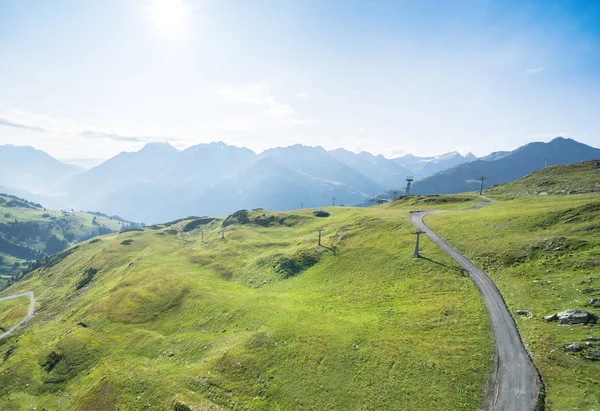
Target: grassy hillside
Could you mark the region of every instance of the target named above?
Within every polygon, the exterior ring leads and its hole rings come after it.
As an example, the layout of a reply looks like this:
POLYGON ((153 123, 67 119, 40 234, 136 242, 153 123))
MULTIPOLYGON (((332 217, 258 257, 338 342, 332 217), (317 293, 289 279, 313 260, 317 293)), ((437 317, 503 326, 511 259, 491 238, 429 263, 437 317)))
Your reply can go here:
POLYGON ((124 222, 102 215, 97 215, 81 212, 64 212, 45 209, 40 205, 12 196, 0 194, 0 289, 4 288, 12 276, 16 275, 24 269, 29 261, 40 260, 48 256, 59 252, 69 246, 92 237, 120 230, 123 226, 124 222))
POLYGON ((575 194, 595 192, 600 192, 600 160, 594 160, 568 165, 560 165, 548 167, 535 172, 509 183, 492 187, 485 192, 491 194, 500 194, 508 196, 528 195, 537 194, 575 194))
POLYGON ((29 297, 26 296, 17 298, 0 302, 0 335, 15 325, 26 316, 30 302, 29 297))
POLYGON ((530 143, 515 150, 498 156, 493 156, 459 165, 440 172, 415 182, 412 192, 416 194, 434 194, 457 193, 472 191, 478 191, 480 187, 480 176, 486 176, 485 182, 486 186, 506 183, 522 177, 542 168, 546 162, 551 165, 560 164, 572 164, 584 161, 600 159, 600 149, 589 146, 568 138, 558 137, 547 143, 538 142, 530 143))
MULTIPOLYGON (((600 297, 600 194, 563 196, 526 196, 505 200, 476 211, 446 213, 427 216, 426 223, 485 270, 499 287, 516 321, 523 339, 543 377, 546 385, 546 401, 548 410, 588 410, 600 408, 600 361, 590 360, 596 351, 600 355, 600 349, 595 341, 585 341, 590 337, 600 338, 599 325, 559 325, 555 322, 545 322, 543 317, 570 309, 584 309, 600 317, 600 309, 586 305, 590 299, 600 297), (567 353, 562 349, 569 343, 587 344, 593 345, 580 353, 567 353), (517 310, 528 310, 532 316, 517 315, 517 310)), ((552 167, 538 174, 559 178, 558 168, 552 167)), ((586 163, 570 167, 577 170, 578 176, 585 173, 586 163)), ((507 192, 516 186, 517 182, 505 185, 507 192)), ((534 175, 522 180, 534 181, 534 175)))
POLYGON ((224 220, 199 219, 183 221, 100 237, 71 248, 0 295, 34 290, 37 300, 35 317, 22 332, 0 342, 0 409, 141 409, 150 404, 153 409, 333 409, 472 410, 480 407, 493 361, 492 338, 484 305, 470 279, 457 270, 454 263, 425 238, 421 251, 434 261, 412 259, 414 231, 407 218, 410 206, 394 205, 363 209, 336 207, 330 217, 316 218, 309 209, 288 213, 240 212, 224 220), (322 247, 317 246, 317 228, 324 228, 322 247))

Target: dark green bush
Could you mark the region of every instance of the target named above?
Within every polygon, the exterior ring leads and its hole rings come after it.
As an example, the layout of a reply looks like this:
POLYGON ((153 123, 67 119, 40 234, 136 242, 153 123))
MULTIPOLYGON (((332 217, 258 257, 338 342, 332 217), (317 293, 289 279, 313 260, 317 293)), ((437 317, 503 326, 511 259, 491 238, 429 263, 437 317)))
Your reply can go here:
POLYGON ((98 270, 94 268, 90 268, 85 271, 84 275, 77 284, 75 289, 80 289, 82 288, 92 281, 93 278, 98 271, 98 270))

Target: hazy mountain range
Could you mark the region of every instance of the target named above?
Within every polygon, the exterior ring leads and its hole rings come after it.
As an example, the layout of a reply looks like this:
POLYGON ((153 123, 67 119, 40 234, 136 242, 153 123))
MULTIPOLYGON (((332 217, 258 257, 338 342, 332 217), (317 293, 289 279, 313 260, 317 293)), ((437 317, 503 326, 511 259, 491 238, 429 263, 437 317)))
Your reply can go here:
POLYGON ((458 165, 415 182, 413 193, 418 194, 438 194, 453 193, 476 190, 480 185, 479 177, 486 177, 484 183, 486 187, 515 180, 542 168, 546 165, 570 164, 588 160, 600 159, 600 149, 594 148, 578 142, 572 139, 559 137, 547 143, 538 142, 530 143, 513 151, 493 153, 478 160, 458 165))
POLYGON ((419 157, 408 155, 391 159, 365 152, 357 153, 342 149, 328 151, 320 147, 294 146, 273 148, 257 154, 250 150, 218 142, 197 145, 181 151, 166 143, 150 143, 137 152, 124 152, 88 170, 63 163, 40 151, 30 147, 0 146, 0 191, 15 194, 50 207, 100 211, 112 215, 119 215, 130 220, 150 223, 174 219, 190 215, 225 215, 242 208, 263 208, 277 210, 325 206, 333 203, 349 205, 358 204, 378 193, 380 197, 390 196, 388 190, 404 187, 406 176, 415 176, 413 194, 452 193, 478 189, 477 178, 486 176, 486 186, 510 181, 543 167, 545 158, 549 165, 570 163, 600 158, 600 150, 566 138, 557 138, 548 143, 532 143, 510 152, 496 152, 480 159, 469 153, 465 156, 455 152, 435 157, 419 157))

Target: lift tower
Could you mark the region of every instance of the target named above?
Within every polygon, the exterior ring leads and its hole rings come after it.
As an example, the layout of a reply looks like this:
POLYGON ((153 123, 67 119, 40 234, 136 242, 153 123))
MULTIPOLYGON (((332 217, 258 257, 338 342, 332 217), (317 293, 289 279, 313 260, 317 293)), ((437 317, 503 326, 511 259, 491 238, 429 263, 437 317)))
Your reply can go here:
POLYGON ((405 196, 409 196, 410 194, 410 190, 411 184, 414 180, 413 176, 407 176, 406 180, 407 182, 405 193, 405 196))
POLYGON ((481 183, 480 188, 480 193, 478 194, 482 195, 483 189, 484 180, 485 180, 487 179, 483 176, 481 176, 480 179, 481 183))

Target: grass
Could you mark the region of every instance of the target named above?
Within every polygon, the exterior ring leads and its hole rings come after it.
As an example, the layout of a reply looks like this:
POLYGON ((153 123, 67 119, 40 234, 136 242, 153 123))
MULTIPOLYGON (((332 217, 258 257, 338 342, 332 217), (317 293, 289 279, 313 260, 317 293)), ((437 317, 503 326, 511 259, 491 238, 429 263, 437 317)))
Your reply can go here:
POLYGON ((425 196, 417 195, 413 195, 406 197, 401 197, 389 204, 388 206, 397 209, 403 209, 407 208, 425 210, 441 209, 444 210, 462 210, 473 206, 480 203, 482 201, 479 195, 471 193, 463 193, 459 194, 439 195, 429 195, 425 196))
POLYGON ((15 325, 27 315, 29 304, 29 297, 25 296, 20 298, 13 299, 0 302, 0 334, 8 330, 15 325))
POLYGON ((0 255, 0 290, 6 287, 9 283, 10 278, 21 272, 29 262, 57 252, 65 247, 90 238, 98 234, 121 230, 122 222, 116 219, 84 212, 78 212, 74 211, 66 213, 55 210, 49 210, 35 204, 6 195, 0 195, 0 244, 2 248, 0 255))
MULTIPOLYGON (((485 308, 471 280, 452 268, 456 265, 430 241, 424 238, 421 252, 439 264, 411 258, 415 240, 407 213, 415 204, 397 204, 364 209, 335 207, 330 218, 315 218, 309 208, 288 213, 248 212, 248 219, 228 225, 221 240, 221 219, 190 227, 190 220, 101 237, 101 242, 87 242, 55 265, 33 272, 0 295, 33 290, 37 299, 36 314, 25 331, 0 341, 0 408, 92 409, 140 409, 148 404, 157 409, 429 409, 472 410, 482 406, 484 393, 493 362, 492 337, 485 308), (317 228, 324 228, 322 247, 317 246, 317 228), (204 243, 201 239, 201 229, 206 229, 204 243)), ((468 202, 462 202, 455 207, 468 207, 468 202)))
POLYGON ((600 196, 596 194, 562 196, 525 196, 499 202, 479 210, 431 215, 425 219, 428 225, 487 272, 498 286, 517 323, 522 337, 544 379, 546 386, 546 402, 548 410, 587 410, 600 408, 600 362, 585 359, 585 355, 563 352, 563 346, 570 343, 584 344, 586 337, 600 337, 599 325, 562 326, 544 321, 543 316, 573 308, 584 309, 600 316, 600 310, 586 305, 588 299, 600 296, 600 196), (514 314, 518 310, 528 310, 533 314, 530 318, 514 314))
POLYGON ((600 192, 600 159, 596 160, 581 162, 576 164, 562 165, 547 167, 509 183, 492 187, 486 191, 487 194, 513 196, 528 195, 575 194, 600 192))

